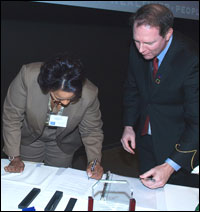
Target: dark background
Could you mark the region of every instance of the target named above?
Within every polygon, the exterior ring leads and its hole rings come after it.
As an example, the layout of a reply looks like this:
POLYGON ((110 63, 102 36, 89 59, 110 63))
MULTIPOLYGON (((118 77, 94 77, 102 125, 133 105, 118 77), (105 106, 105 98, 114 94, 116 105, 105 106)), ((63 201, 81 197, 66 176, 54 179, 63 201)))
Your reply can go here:
MULTIPOLYGON (((102 119, 104 123, 103 129, 105 137, 103 145, 103 149, 110 148, 121 145, 120 140, 122 132, 122 106, 123 86, 128 64, 129 45, 131 41, 132 34, 129 24, 129 18, 132 13, 77 7, 34 2, 16 1, 1 1, 1 114, 2 112, 2 107, 7 91, 9 85, 21 68, 22 64, 38 61, 43 61, 57 53, 67 51, 75 55, 81 59, 84 65, 87 76, 99 89, 99 98, 101 105, 102 119)), ((199 21, 175 18, 174 29, 178 30, 199 43, 199 21)), ((1 149, 3 145, 3 140, 1 134, 1 149)))

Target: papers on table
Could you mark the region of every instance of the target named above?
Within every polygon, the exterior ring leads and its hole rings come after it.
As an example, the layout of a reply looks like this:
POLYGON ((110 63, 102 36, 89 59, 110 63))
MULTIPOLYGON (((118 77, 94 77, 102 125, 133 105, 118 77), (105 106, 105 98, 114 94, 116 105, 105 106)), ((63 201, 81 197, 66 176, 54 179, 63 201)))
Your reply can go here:
POLYGON ((88 179, 88 177, 86 171, 82 171, 74 169, 68 168, 66 169, 59 169, 56 174, 56 178, 55 176, 51 181, 51 183, 47 186, 46 190, 51 191, 60 190, 72 196, 88 196, 92 194, 91 192, 91 188, 93 185, 97 180, 92 179, 88 179))
MULTIPOLYGON (((74 207, 74 211, 88 211, 88 196, 92 196, 92 187, 98 181, 93 179, 88 179, 86 172, 70 168, 60 168, 43 165, 45 164, 39 163, 25 162, 25 170, 21 173, 9 173, 5 172, 4 167, 10 163, 7 159, 1 159, 1 211, 21 211, 18 207, 18 205, 26 195, 30 192, 33 187, 37 187, 41 189, 41 192, 31 204, 30 207, 34 206, 36 210, 43 211, 56 190, 63 192, 63 196, 56 209, 56 211, 63 211, 66 207, 68 200, 72 197, 77 198, 77 201, 74 207)), ((136 201, 136 211, 153 211, 160 210, 164 211, 183 210, 189 211, 195 208, 198 203, 199 194, 199 190, 195 188, 171 185, 167 184, 164 188, 154 189, 147 188, 141 183, 139 179, 121 176, 112 173, 112 180, 127 180, 133 191, 133 196, 136 201)), ((114 201, 110 202, 96 201, 94 199, 94 209, 101 211, 106 210, 107 208, 111 209, 116 208, 120 210, 120 208, 128 207, 126 202, 125 206, 122 202, 114 201)), ((118 197, 119 187, 116 189, 116 197, 118 197)), ((105 179, 105 175, 104 173, 103 179, 105 179)), ((112 192, 115 192, 113 189, 112 192)))

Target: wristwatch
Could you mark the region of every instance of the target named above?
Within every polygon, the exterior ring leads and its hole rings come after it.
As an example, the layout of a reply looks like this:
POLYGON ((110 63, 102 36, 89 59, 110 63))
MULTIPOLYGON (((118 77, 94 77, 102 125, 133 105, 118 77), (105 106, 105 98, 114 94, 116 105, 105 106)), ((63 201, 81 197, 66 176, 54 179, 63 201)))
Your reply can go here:
POLYGON ((15 159, 16 157, 20 157, 18 156, 8 156, 9 161, 11 161, 15 159))

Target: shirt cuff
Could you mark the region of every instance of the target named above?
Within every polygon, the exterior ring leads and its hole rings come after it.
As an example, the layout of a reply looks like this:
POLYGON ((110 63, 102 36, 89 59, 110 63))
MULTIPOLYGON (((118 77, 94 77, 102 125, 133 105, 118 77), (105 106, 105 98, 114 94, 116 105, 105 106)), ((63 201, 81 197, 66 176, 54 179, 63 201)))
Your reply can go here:
POLYGON ((174 168, 175 171, 177 171, 182 167, 179 165, 175 162, 169 158, 168 158, 164 161, 174 168))

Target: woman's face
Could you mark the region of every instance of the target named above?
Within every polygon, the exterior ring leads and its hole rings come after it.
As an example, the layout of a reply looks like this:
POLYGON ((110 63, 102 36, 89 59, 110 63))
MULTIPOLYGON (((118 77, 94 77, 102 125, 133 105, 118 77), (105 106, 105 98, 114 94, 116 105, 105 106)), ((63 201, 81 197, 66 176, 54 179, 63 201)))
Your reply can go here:
POLYGON ((76 95, 72 92, 68 92, 61 90, 58 90, 50 92, 50 94, 53 100, 60 103, 64 106, 67 106, 70 102, 75 96, 76 95))

